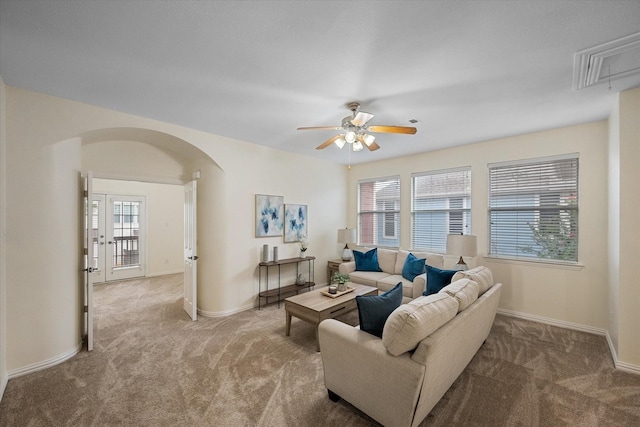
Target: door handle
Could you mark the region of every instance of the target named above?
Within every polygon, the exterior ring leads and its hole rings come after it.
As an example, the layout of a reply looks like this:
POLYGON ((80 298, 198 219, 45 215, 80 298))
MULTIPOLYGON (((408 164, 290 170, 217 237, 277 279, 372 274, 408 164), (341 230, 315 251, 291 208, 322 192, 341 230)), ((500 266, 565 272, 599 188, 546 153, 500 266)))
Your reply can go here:
POLYGON ((188 259, 196 261, 194 260, 196 260, 200 257, 197 256, 189 256, 188 259))

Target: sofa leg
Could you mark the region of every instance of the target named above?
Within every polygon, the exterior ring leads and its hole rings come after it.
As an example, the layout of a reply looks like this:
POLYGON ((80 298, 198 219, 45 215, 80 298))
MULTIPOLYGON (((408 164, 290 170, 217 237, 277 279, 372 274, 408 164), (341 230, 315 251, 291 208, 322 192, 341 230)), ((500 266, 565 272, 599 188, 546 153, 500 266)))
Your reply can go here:
POLYGON ((341 398, 341 397, 332 391, 328 389, 327 388, 329 399, 334 402, 338 402, 341 398))

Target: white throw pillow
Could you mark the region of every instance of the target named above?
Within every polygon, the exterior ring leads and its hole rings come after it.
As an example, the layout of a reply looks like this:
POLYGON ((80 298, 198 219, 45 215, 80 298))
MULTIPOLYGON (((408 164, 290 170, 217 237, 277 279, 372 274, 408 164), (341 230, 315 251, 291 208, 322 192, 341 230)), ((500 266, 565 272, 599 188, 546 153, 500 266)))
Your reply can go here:
POLYGON ((485 266, 479 266, 472 269, 464 271, 460 271, 456 272, 452 278, 452 282, 461 279, 466 278, 471 280, 477 283, 480 288, 479 293, 479 297, 492 287, 494 283, 492 273, 490 269, 485 266))
POLYGON ((467 279, 460 279, 444 287, 439 293, 446 293, 455 298, 459 302, 458 313, 465 309, 478 299, 479 291, 479 285, 474 281, 467 279))
POLYGON ((402 305, 392 312, 385 324, 382 337, 382 341, 389 353, 396 356, 416 348, 421 341, 457 315, 458 301, 446 293, 440 293, 417 298, 409 303, 402 305))

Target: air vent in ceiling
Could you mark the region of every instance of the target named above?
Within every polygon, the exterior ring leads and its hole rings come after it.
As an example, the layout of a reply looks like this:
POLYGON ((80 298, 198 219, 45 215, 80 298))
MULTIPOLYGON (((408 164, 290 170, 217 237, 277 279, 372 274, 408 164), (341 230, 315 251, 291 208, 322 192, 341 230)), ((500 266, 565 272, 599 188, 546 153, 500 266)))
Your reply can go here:
POLYGON ((578 90, 638 74, 640 74, 640 32, 593 47, 579 51, 574 54, 574 67, 573 90, 578 90))

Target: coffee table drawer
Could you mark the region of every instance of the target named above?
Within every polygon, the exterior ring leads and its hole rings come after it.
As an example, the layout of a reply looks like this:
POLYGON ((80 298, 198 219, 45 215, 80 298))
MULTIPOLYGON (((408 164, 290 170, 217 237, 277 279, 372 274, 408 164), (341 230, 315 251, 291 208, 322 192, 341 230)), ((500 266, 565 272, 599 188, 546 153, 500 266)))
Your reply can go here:
POLYGON ((357 308, 357 304, 354 298, 334 306, 322 313, 323 320, 327 318, 334 318, 357 308))

